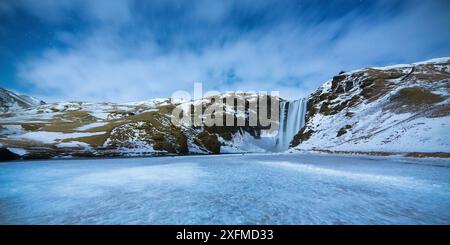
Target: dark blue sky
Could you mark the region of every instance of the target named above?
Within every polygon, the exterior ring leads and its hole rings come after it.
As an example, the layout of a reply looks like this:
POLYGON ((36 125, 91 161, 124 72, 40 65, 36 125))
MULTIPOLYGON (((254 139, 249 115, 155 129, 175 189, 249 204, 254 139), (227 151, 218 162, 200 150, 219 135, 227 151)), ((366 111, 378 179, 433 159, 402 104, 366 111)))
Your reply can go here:
POLYGON ((450 0, 429 0, 425 1, 407 0, 347 0, 333 1, 305 0, 301 1, 225 0, 221 1, 207 0, 198 1, 158 0, 147 1, 117 0, 0 0, 0 86, 39 97, 48 101, 67 100, 128 101, 170 96, 174 91, 182 89, 192 91, 194 82, 202 82, 205 90, 213 89, 221 91, 236 90, 279 90, 282 97, 297 98, 304 96, 315 89, 337 72, 364 67, 413 62, 437 57, 450 56, 450 33, 447 29, 450 24, 450 0))

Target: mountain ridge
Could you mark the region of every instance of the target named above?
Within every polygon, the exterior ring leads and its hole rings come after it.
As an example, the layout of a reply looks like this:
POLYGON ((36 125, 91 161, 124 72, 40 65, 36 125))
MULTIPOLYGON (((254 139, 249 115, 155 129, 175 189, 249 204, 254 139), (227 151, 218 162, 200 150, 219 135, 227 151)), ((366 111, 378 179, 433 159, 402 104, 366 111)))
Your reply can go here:
POLYGON ((36 99, 36 98, 26 95, 22 95, 3 88, 0 88, 0 113, 5 113, 16 112, 21 110, 30 108, 35 107, 39 105, 44 105, 45 103, 44 101, 36 99))

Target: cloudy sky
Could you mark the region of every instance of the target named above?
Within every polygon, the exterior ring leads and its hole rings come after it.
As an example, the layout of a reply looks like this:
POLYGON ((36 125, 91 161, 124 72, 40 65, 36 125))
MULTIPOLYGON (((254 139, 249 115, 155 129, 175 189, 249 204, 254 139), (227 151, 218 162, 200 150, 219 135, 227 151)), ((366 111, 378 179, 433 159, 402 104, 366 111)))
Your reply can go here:
POLYGON ((193 91, 193 82, 202 82, 205 90, 280 91, 281 96, 292 99, 307 95, 339 71, 355 69, 363 67, 415 62, 436 57, 450 56, 450 0, 350 0, 332 1, 304 0, 300 1, 254 0, 184 0, 140 0, 0 0, 0 86, 22 93, 33 95, 48 101, 73 100, 106 101, 124 102, 159 97, 168 97, 176 90, 193 91))

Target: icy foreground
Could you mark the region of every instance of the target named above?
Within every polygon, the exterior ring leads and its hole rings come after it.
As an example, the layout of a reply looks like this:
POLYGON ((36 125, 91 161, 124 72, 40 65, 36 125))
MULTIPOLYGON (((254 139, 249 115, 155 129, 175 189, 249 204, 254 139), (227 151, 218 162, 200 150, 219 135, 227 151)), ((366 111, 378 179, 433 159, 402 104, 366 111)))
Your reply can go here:
POLYGON ((358 157, 306 154, 262 154, 115 159, 85 160, 61 160, 5 163, 0 165, 0 224, 450 224, 450 161, 443 159, 438 160, 372 157, 358 157))

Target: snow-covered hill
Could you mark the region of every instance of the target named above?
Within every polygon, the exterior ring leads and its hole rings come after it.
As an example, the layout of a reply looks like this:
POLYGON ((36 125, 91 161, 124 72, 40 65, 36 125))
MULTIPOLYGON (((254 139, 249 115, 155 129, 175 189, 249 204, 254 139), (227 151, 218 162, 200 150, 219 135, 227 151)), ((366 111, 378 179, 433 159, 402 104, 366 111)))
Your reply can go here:
MULTIPOLYGON (((167 154, 211 154, 235 152, 260 152, 265 151, 263 141, 254 139, 261 138, 264 128, 256 126, 227 127, 211 126, 213 127, 185 125, 177 126, 171 123, 172 112, 176 107, 186 110, 199 105, 208 106, 209 97, 198 101, 180 102, 172 103, 170 99, 157 99, 121 104, 110 103, 70 102, 51 103, 23 110, 17 110, 13 113, 1 114, 0 123, 0 142, 7 151, 3 150, 1 155, 10 158, 6 153, 11 152, 23 158, 80 157, 107 156, 141 156, 167 154)), ((231 113, 238 117, 248 118, 248 114, 236 112, 231 107, 226 106, 227 113, 231 113)), ((237 94, 238 98, 248 101, 256 98, 254 94, 237 94)), ((230 96, 232 94, 223 94, 220 99, 230 96)))
POLYGON ((1 88, 0 89, 0 113, 5 113, 21 111, 21 110, 34 107, 36 106, 45 104, 46 103, 42 101, 30 96, 24 95, 20 95, 8 90, 1 88))
POLYGON ((306 126, 299 132, 291 143, 295 149, 306 150, 311 150, 353 152, 400 152, 415 155, 430 152, 450 153, 450 58, 440 58, 419 63, 378 68, 370 68, 349 72, 341 73, 328 81, 309 97, 308 110, 306 126))

